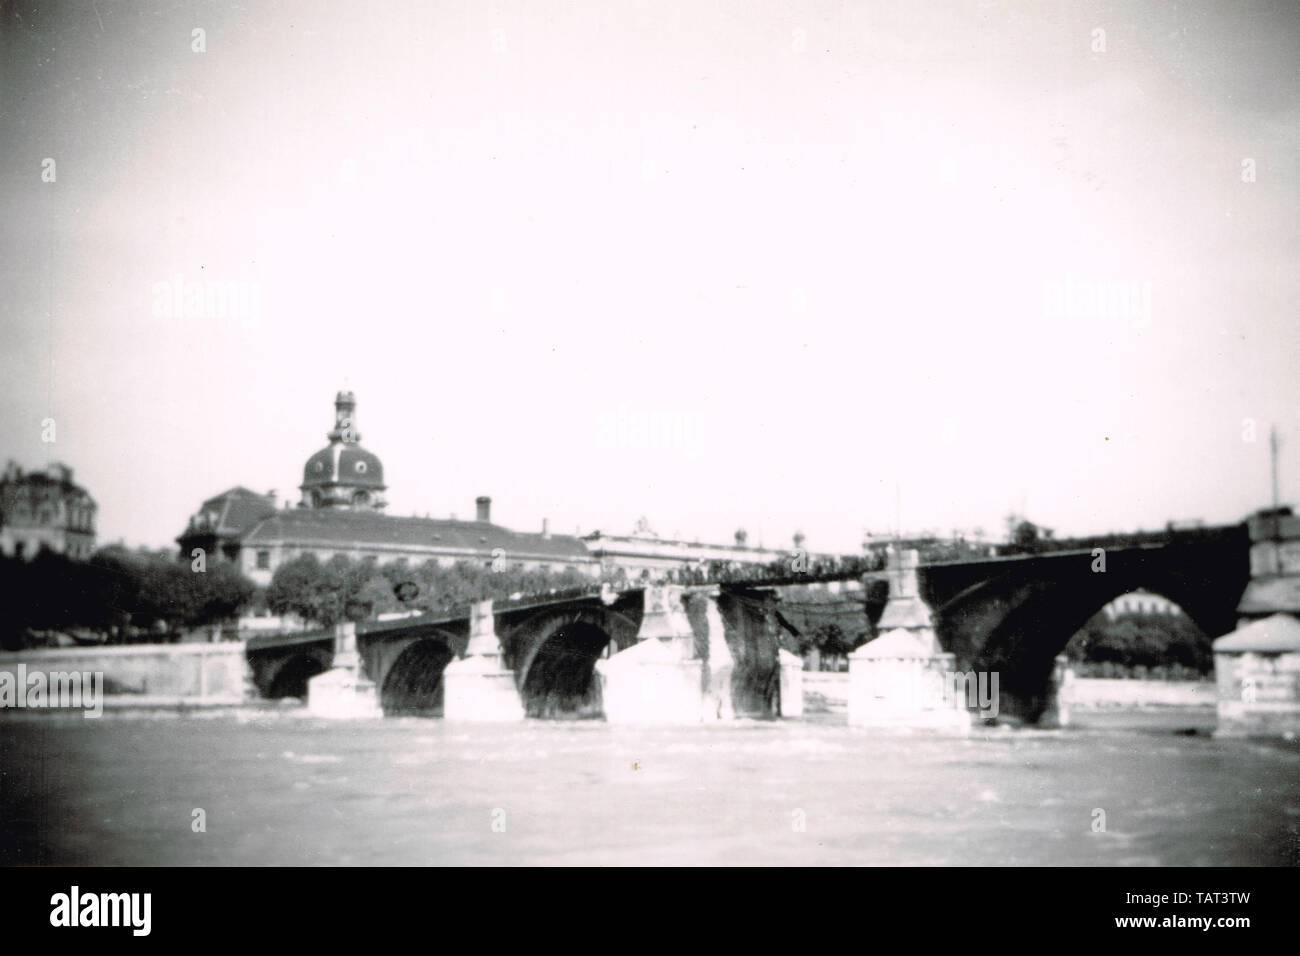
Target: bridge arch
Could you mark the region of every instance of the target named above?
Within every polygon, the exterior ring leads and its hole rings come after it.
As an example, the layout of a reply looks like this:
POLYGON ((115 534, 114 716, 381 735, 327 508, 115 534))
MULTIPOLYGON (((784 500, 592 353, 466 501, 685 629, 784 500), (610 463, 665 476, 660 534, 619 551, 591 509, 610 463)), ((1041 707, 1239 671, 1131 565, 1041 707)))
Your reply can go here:
POLYGON ((332 662, 332 651, 324 648, 308 648, 287 657, 277 663, 262 678, 264 696, 270 699, 297 698, 305 700, 308 695, 308 680, 328 670, 332 662))
POLYGON ((603 716, 599 683, 595 673, 595 663, 612 647, 621 650, 635 643, 638 623, 609 608, 593 606, 583 606, 549 613, 519 626, 516 631, 515 662, 516 679, 527 716, 580 718, 603 716))
POLYGON ((1243 584, 1214 564, 1201 567, 1174 548, 1121 554, 1109 561, 1105 571, 1094 571, 1092 555, 1054 555, 1016 565, 961 591, 935 607, 941 643, 956 655, 959 668, 999 673, 1002 712, 1037 721, 1046 705, 1055 658, 1063 652, 1071 637, 1104 607, 1125 594, 1140 590, 1164 597, 1176 604, 1205 634, 1214 637, 1231 630, 1235 623, 1235 605, 1243 584))
POLYGON ((385 716, 416 716, 439 717, 443 716, 444 696, 443 671, 456 656, 446 640, 431 637, 414 640, 404 647, 388 668, 379 689, 380 703, 385 716))

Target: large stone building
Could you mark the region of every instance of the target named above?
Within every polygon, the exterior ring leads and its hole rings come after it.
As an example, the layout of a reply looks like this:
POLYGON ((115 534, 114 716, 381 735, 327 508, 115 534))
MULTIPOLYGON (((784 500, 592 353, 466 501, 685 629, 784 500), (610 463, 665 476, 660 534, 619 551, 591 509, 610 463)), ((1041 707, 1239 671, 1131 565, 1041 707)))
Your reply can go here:
MULTIPOLYGON (((433 559, 444 565, 464 560, 534 569, 574 570, 597 577, 603 570, 622 568, 630 580, 652 580, 670 570, 702 562, 765 563, 791 556, 791 551, 747 547, 744 532, 738 532, 735 545, 713 545, 658 538, 643 519, 631 536, 605 535, 598 531, 583 538, 550 533, 545 524, 538 533, 514 532, 490 521, 491 498, 477 497, 475 521, 383 515, 386 487, 381 459, 361 446, 356 424, 356 401, 352 392, 340 392, 335 400, 335 426, 327 435, 329 444, 306 460, 297 508, 277 508, 274 492, 264 495, 239 486, 205 500, 177 540, 182 559, 191 559, 195 550, 236 563, 242 573, 258 584, 268 584, 278 566, 308 552, 325 561, 338 553, 357 559, 373 558, 382 563, 403 559, 417 565, 433 559)), ((795 548, 802 547, 802 538, 796 535, 795 548)))
POLYGON ((0 550, 8 557, 32 558, 43 549, 79 559, 89 558, 95 549, 95 520, 97 505, 86 490, 72 481, 73 469, 55 462, 44 471, 26 473, 11 460, 0 478, 0 550))
POLYGON ((630 580, 657 579, 672 570, 707 562, 742 564, 767 564, 791 559, 802 550, 809 561, 833 557, 827 554, 807 554, 802 535, 795 535, 790 549, 776 549, 748 546, 747 534, 743 529, 736 532, 734 545, 710 544, 661 538, 651 530, 643 517, 631 535, 610 535, 597 531, 584 536, 583 540, 592 556, 605 568, 622 568, 630 580))
POLYGON ((383 515, 385 486, 382 463, 376 455, 362 447, 356 425, 356 400, 351 392, 339 392, 335 404, 335 426, 327 435, 329 445, 309 457, 304 467, 300 502, 296 508, 276 508, 274 493, 261 495, 239 486, 205 501, 178 540, 182 558, 191 558, 195 549, 235 562, 241 572, 258 584, 268 584, 278 566, 308 552, 325 561, 339 553, 355 559, 374 558, 380 563, 404 559, 416 565, 432 559, 446 566, 460 560, 499 562, 524 568, 575 569, 595 574, 600 568, 579 537, 516 532, 491 523, 489 497, 478 497, 475 521, 383 515))

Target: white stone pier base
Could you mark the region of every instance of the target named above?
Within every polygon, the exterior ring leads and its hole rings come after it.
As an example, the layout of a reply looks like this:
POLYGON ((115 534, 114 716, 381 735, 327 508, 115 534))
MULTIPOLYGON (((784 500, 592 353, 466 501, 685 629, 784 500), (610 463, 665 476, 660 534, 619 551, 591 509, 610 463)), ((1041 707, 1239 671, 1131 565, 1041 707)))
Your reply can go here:
POLYGON ((892 642, 869 653, 864 652, 887 638, 881 637, 850 655, 850 675, 848 705, 849 726, 907 728, 925 728, 967 732, 971 726, 971 718, 962 700, 956 700, 950 691, 955 665, 954 656, 946 653, 926 654, 923 648, 892 642))
POLYGON ((596 663, 596 671, 601 683, 601 698, 606 721, 613 724, 695 724, 705 718, 707 696, 704 685, 704 662, 694 658, 694 635, 682 604, 683 588, 674 586, 652 587, 645 588, 645 607, 636 645, 596 663))
POLYGON ((613 724, 694 724, 702 721, 704 697, 701 692, 703 661, 682 659, 667 642, 651 639, 637 644, 608 659, 598 661, 596 667, 601 681, 602 701, 606 720, 613 724))
POLYGON ((501 645, 495 632, 492 600, 475 603, 471 608, 470 623, 470 637, 465 657, 447 665, 443 672, 444 720, 474 722, 507 722, 524 720, 525 712, 513 671, 503 666, 501 645))
POLYGON ((332 669, 308 680, 308 712, 314 716, 335 719, 359 719, 383 717, 376 685, 362 673, 355 637, 355 623, 347 622, 335 626, 335 651, 332 669))
POLYGON ((780 716, 786 718, 802 716, 804 711, 803 690, 803 672, 804 662, 802 658, 782 648, 779 652, 780 682, 780 716))
POLYGON ((848 705, 849 726, 936 729, 960 733, 969 732, 972 722, 963 700, 957 700, 952 692, 955 656, 942 651, 935 634, 930 611, 919 594, 918 579, 919 553, 914 550, 890 553, 890 597, 878 625, 880 636, 851 653, 848 705))
POLYGON ((1216 737, 1278 737, 1293 739, 1300 736, 1300 620, 1291 614, 1279 613, 1250 623, 1213 642, 1218 693, 1216 737))
POLYGON ((1055 660, 1046 706, 1036 725, 1045 729, 1069 727, 1070 722, 1070 694, 1072 689, 1073 673, 1065 656, 1058 656, 1055 660))

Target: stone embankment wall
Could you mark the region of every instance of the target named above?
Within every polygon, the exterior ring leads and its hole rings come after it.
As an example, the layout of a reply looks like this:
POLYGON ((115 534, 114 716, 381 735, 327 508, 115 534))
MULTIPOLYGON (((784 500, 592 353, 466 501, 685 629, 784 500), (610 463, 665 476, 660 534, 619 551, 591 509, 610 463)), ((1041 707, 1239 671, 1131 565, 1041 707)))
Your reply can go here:
MULTIPOLYGON (((1172 681, 1129 679, 1074 678, 1064 692, 1067 705, 1076 707, 1214 706, 1216 701, 1216 686, 1212 680, 1172 681)), ((846 672, 827 672, 805 671, 802 676, 806 711, 810 713, 842 713, 846 711, 850 675, 846 672)))
POLYGON ((31 649, 14 652, 0 652, 0 671, 17 675, 18 664, 25 664, 27 673, 86 672, 103 674, 103 692, 106 706, 164 704, 236 704, 253 696, 244 645, 241 641, 216 644, 135 645, 85 648, 31 649))

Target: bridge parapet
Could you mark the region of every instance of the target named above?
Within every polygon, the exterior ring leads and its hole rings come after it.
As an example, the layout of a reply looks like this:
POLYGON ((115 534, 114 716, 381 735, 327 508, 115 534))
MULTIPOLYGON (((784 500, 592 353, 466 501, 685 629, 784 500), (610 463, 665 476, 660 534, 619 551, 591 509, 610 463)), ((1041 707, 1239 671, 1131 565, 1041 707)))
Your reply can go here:
POLYGON ((1096 548, 1111 550, 1209 544, 1216 544, 1239 538, 1247 532, 1245 523, 1238 524, 1188 527, 1174 527, 1151 531, 1122 532, 1062 539, 1049 538, 1037 541, 1033 546, 1023 548, 1012 545, 997 545, 998 556, 1006 557, 1049 554, 1065 551, 1089 551, 1096 548))

